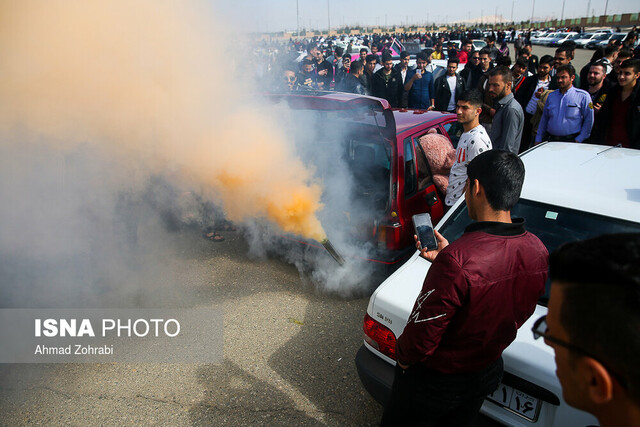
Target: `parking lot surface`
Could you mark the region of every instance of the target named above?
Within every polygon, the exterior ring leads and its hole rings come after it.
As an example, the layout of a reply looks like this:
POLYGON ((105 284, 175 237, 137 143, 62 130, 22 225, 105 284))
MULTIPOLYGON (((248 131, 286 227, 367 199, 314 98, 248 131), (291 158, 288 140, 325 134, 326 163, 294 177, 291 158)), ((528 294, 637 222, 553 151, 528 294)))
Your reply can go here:
POLYGON ((165 249, 149 261, 144 274, 101 294, 100 305, 107 307, 201 307, 221 305, 224 309, 224 363, 217 365, 129 364, 26 364, 0 365, 0 425, 341 425, 378 425, 383 409, 361 388, 354 365, 354 356, 362 341, 362 320, 369 298, 347 300, 322 292, 302 278, 294 267, 277 259, 257 260, 248 258, 248 248, 241 231, 224 233, 225 242, 212 242, 204 239, 194 230, 166 234, 162 239, 165 249))

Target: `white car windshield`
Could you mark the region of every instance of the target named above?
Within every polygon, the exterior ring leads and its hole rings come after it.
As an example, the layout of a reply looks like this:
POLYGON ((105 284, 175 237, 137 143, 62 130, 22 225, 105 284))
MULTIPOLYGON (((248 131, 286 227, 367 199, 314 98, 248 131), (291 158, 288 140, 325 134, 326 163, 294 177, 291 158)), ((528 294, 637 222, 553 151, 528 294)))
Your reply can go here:
MULTIPOLYGON (((521 199, 512 211, 512 217, 525 218, 525 226, 527 230, 535 234, 545 245, 550 253, 562 244, 567 242, 585 239, 604 234, 633 232, 640 233, 640 224, 618 219, 532 201, 521 199)), ((466 210, 466 204, 462 203, 439 230, 449 241, 455 240, 461 236, 466 228, 472 221, 469 217, 466 210)), ((546 306, 549 295, 549 281, 545 294, 540 298, 540 303, 546 306)))

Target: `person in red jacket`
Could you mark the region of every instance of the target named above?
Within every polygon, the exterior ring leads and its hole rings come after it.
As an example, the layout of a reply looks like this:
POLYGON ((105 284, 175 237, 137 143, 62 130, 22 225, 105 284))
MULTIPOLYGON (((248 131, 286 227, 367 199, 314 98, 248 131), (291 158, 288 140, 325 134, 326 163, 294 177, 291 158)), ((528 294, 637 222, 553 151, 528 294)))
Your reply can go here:
POLYGON ((437 231, 438 249, 421 253, 432 263, 407 324, 396 344, 397 362, 391 396, 383 414, 382 425, 472 425, 486 396, 498 388, 503 372, 502 351, 515 339, 517 329, 533 314, 538 298, 544 294, 548 263, 548 253, 542 242, 534 235, 525 230, 523 219, 512 219, 510 212, 519 199, 524 179, 524 165, 517 155, 507 151, 489 150, 477 156, 469 163, 465 197, 469 217, 477 222, 470 224, 462 236, 450 244, 437 231))

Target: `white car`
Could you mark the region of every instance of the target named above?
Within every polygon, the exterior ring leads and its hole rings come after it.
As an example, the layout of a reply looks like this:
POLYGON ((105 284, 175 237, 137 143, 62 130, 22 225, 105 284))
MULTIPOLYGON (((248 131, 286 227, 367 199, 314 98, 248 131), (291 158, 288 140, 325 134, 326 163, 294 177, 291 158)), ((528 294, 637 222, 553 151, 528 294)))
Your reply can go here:
POLYGON ((598 34, 596 33, 585 33, 581 35, 581 37, 575 40, 576 46, 582 48, 586 47, 586 44, 594 39, 598 34))
POLYGON ((480 40, 474 39, 472 42, 474 50, 479 50, 486 46, 487 44, 488 43, 484 40, 480 40))
MULTIPOLYGON (((640 232, 640 150, 575 143, 548 142, 539 145, 522 154, 526 174, 521 199, 512 212, 514 217, 525 217, 527 229, 537 235, 551 252, 562 243, 616 232, 640 232)), ((540 340, 534 340, 531 329, 535 320, 546 314, 549 286, 547 282, 547 292, 540 300, 531 318, 519 329, 516 339, 503 353, 505 375, 501 385, 483 404, 481 413, 501 424, 511 426, 574 426, 597 425, 597 420, 590 415, 567 405, 562 398, 561 386, 555 374, 556 368, 553 349, 540 340)), ((416 252, 410 259, 378 287, 370 299, 364 322, 365 336, 364 343, 356 357, 358 373, 364 386, 375 399, 382 403, 388 398, 393 379, 394 353, 396 337, 400 336, 431 264, 416 252)), ((450 242, 457 239, 470 222, 463 198, 442 219, 436 227, 450 242)))
POLYGON ((553 34, 555 34, 555 31, 544 31, 546 32, 541 32, 534 36, 532 36, 530 40, 532 44, 540 44, 540 40, 553 34))

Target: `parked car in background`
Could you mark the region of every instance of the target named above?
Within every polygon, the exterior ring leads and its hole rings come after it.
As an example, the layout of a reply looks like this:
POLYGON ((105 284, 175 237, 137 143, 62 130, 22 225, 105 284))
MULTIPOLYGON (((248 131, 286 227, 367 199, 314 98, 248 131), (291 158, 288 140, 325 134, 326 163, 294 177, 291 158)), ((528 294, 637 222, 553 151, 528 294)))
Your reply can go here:
POLYGON ((613 42, 617 42, 622 43, 624 39, 625 39, 627 34, 625 33, 612 33, 614 34, 609 34, 609 37, 605 39, 601 40, 597 43, 595 44, 594 49, 600 47, 605 47, 609 44, 613 42))
MULTIPOLYGON (((521 199, 512 212, 513 217, 525 217, 527 230, 537 235, 551 252, 563 243, 611 233, 628 232, 640 233, 640 159, 637 150, 605 146, 548 141, 521 154, 526 173, 521 199)), ((597 425, 597 420, 590 415, 569 406, 562 398, 561 386, 555 374, 556 368, 553 349, 540 340, 534 340, 531 330, 534 321, 547 313, 549 286, 548 282, 546 292, 539 301, 534 314, 518 331, 516 339, 503 353, 505 371, 502 383, 494 393, 486 398, 480 412, 506 426, 551 426, 556 427, 597 425)), ((401 335, 431 264, 415 251, 413 256, 377 288, 371 297, 364 320, 365 340, 356 357, 357 370, 365 389, 382 404, 388 398, 393 377, 396 338, 401 335)), ((466 211, 465 201, 461 199, 435 227, 450 241, 456 240, 471 222, 466 211)))
POLYGON ((608 40, 611 34, 609 33, 597 33, 595 37, 593 37, 590 41, 585 44, 586 49, 596 49, 598 43, 608 40))
MULTIPOLYGON (((358 258, 387 269, 394 269, 410 256, 414 251, 412 216, 419 212, 430 212, 435 222, 442 217, 444 195, 436 188, 427 159, 417 140, 431 130, 446 137, 453 148, 462 132, 454 114, 420 110, 392 109, 384 99, 339 92, 310 92, 268 95, 268 99, 273 103, 287 108, 285 127, 289 129, 304 162, 314 166, 317 180, 326 183, 322 201, 325 207, 319 216, 328 237, 345 257, 358 258), (344 247, 339 245, 340 240, 350 243, 344 247), (337 180, 339 185, 328 185, 337 180)), ((317 241, 295 239, 307 246, 319 246, 317 241)))
POLYGON ((475 50, 479 50, 486 46, 487 44, 485 40, 474 40, 476 39, 472 40, 473 48, 475 50))
POLYGON ((584 33, 578 38, 574 40, 576 44, 576 46, 581 48, 585 48, 587 43, 588 43, 598 36, 598 33, 592 33, 594 32, 590 33, 584 33))
POLYGON ((550 36, 556 33, 553 31, 544 31, 539 33, 535 36, 532 36, 530 40, 532 44, 537 45, 542 43, 541 40, 545 38, 550 36))
POLYGON ((580 34, 576 32, 567 32, 563 33, 556 33, 556 35, 547 42, 547 46, 552 47, 556 47, 561 45, 564 41, 574 40, 574 41, 580 37, 580 34))

